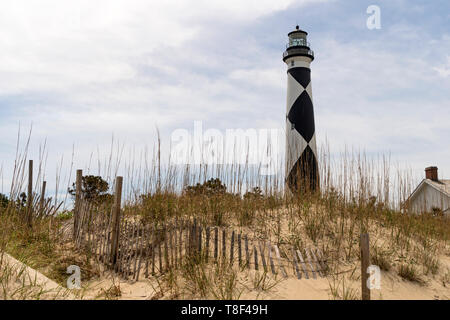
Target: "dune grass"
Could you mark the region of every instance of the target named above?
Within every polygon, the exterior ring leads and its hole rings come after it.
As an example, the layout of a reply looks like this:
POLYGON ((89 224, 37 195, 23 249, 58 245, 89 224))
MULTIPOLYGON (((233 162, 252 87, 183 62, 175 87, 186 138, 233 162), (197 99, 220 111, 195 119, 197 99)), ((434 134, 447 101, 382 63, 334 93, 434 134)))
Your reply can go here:
MULTIPOLYGON (((449 272, 440 268, 440 256, 449 252, 450 223, 448 217, 429 214, 413 215, 402 205, 416 184, 409 172, 392 168, 389 156, 370 158, 362 152, 345 150, 339 155, 332 154, 326 145, 320 149, 319 162, 321 192, 294 194, 284 191, 283 174, 268 176, 259 175, 261 167, 246 164, 181 166, 161 163, 159 146, 152 158, 147 155, 122 159, 122 153, 111 148, 111 153, 102 167, 105 171, 103 177, 113 187, 115 175, 122 172, 125 180, 123 207, 123 214, 146 223, 160 223, 183 217, 196 217, 201 224, 212 226, 229 226, 247 232, 258 239, 268 239, 277 244, 289 244, 299 248, 312 244, 320 248, 326 258, 329 276, 339 275, 343 267, 359 262, 359 234, 369 231, 372 261, 384 271, 396 270, 403 279, 418 282, 422 275, 440 275, 443 280, 449 272), (408 261, 414 261, 415 267, 411 267, 408 261)), ((64 271, 68 264, 81 265, 86 279, 98 276, 98 267, 82 252, 74 253, 64 229, 71 220, 71 208, 35 220, 31 229, 23 223, 24 209, 12 201, 5 207, 0 207, 0 248, 61 283, 66 277, 64 271)), ((202 262, 185 264, 181 270, 171 270, 159 279, 159 293, 181 299, 184 292, 190 292, 201 298, 226 299, 238 299, 245 287, 239 277, 241 271, 202 262)), ((22 152, 17 152, 10 195, 15 200, 25 188, 28 139, 22 152)), ((353 299, 356 293, 346 287, 344 282, 335 277, 329 286, 333 298, 353 299)), ((268 290, 277 286, 261 275, 255 275, 252 290, 268 290)), ((104 297, 117 297, 119 290, 115 287, 105 292, 104 297)), ((40 185, 43 178, 42 173, 36 177, 36 186, 40 185)), ((45 167, 41 161, 37 164, 39 168, 45 167)))

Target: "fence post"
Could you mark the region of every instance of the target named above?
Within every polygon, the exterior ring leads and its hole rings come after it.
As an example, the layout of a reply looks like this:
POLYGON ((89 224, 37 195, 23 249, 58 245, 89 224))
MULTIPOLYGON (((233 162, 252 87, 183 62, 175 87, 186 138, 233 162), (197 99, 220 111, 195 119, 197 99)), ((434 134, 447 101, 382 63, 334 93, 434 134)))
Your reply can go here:
POLYGON ((29 227, 33 226, 32 225, 32 220, 33 200, 33 160, 29 160, 28 183, 27 205, 27 211, 26 220, 29 227))
POLYGON ((226 231, 224 228, 222 231, 222 261, 225 261, 226 259, 226 231))
POLYGON ((233 265, 234 255, 234 248, 235 236, 235 232, 233 229, 230 242, 230 265, 233 265))
POLYGON ((116 182, 114 198, 114 205, 112 215, 112 225, 111 248, 111 261, 113 265, 116 263, 117 255, 118 251, 119 237, 120 216, 121 202, 122 191, 123 177, 116 177, 116 182))
POLYGON ((244 238, 245 244, 246 260, 246 267, 249 268, 250 268, 250 255, 249 250, 248 237, 245 233, 244 238))
POLYGON ((238 236, 238 262, 239 266, 242 266, 242 252, 241 241, 242 233, 239 233, 238 236))
POLYGON ((198 249, 197 248, 198 252, 198 256, 201 257, 202 253, 201 250, 202 252, 202 227, 200 224, 198 227, 198 245, 197 243, 198 249))
POLYGON ((218 257, 218 227, 215 227, 214 232, 215 232, 214 245, 214 258, 217 263, 218 257))
POLYGON ((191 253, 192 255, 196 255, 197 251, 197 241, 198 237, 197 232, 197 220, 195 217, 194 220, 193 224, 191 228, 191 253))
POLYGON ((74 218, 73 238, 75 239, 77 234, 79 219, 81 204, 81 198, 82 180, 83 174, 82 170, 77 170, 76 175, 75 197, 74 212, 73 216, 74 218))
POLYGON ((369 245, 369 237, 368 233, 363 233, 365 234, 361 234, 360 239, 361 262, 361 280, 362 296, 362 300, 370 300, 370 289, 367 284, 368 279, 368 275, 367 270, 370 264, 369 245))
POLYGON ((43 215, 44 211, 45 199, 46 185, 46 181, 43 181, 42 188, 41 192, 40 201, 39 209, 40 215, 43 215))

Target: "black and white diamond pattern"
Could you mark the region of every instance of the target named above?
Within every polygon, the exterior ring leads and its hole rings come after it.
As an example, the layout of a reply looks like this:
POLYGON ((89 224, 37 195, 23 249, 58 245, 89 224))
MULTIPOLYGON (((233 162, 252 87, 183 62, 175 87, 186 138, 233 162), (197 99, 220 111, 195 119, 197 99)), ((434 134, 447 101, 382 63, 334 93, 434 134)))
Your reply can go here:
POLYGON ((303 67, 297 67, 288 69, 288 84, 287 105, 286 128, 286 157, 287 183, 292 192, 301 188, 306 184, 309 185, 309 188, 316 189, 318 182, 317 151, 316 145, 315 132, 314 114, 310 76, 310 69, 303 67))

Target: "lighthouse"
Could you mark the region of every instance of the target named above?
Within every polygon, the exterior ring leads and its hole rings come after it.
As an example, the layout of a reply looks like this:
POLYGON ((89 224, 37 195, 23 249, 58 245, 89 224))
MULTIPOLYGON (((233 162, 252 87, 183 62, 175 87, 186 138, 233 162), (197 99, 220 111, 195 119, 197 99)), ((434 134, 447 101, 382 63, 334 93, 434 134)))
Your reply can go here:
POLYGON ((311 72, 310 65, 314 58, 314 54, 307 39, 307 33, 296 26, 296 29, 288 34, 289 41, 283 54, 283 60, 287 66, 287 97, 286 120, 286 152, 285 156, 286 166, 286 185, 289 190, 294 193, 305 191, 314 191, 319 189, 319 181, 314 114, 311 81, 311 72))

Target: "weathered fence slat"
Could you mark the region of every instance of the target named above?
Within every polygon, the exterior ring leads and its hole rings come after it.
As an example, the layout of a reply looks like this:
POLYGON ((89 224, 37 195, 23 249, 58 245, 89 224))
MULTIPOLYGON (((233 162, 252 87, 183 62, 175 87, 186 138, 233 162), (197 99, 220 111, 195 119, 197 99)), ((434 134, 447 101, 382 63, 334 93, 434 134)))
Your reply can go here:
POLYGON ((230 243, 231 241, 230 246, 230 265, 233 265, 234 255, 234 248, 235 232, 233 229, 232 233, 230 243))
POLYGON ((258 258, 257 249, 255 245, 253 246, 254 252, 254 258, 255 270, 258 270, 258 258))
POLYGON ((145 258, 145 268, 144 277, 147 278, 148 278, 149 271, 150 255, 149 251, 151 246, 152 235, 149 231, 149 227, 147 224, 145 227, 146 236, 146 240, 145 245, 146 243, 145 258))
POLYGON ((248 241, 248 237, 246 234, 244 237, 245 246, 246 260, 246 265, 248 269, 250 266, 250 255, 248 241))
POLYGON ((177 245, 177 226, 178 224, 177 217, 175 217, 175 221, 171 223, 171 225, 170 227, 172 231, 172 242, 173 246, 172 250, 173 262, 173 267, 175 267, 175 269, 178 265, 178 259, 177 252, 178 254, 177 245))
POLYGON ((222 231, 222 260, 225 261, 226 257, 226 231, 224 228, 222 231))
POLYGON ((88 209, 84 212, 83 217, 84 228, 82 228, 83 230, 81 240, 81 247, 84 248, 86 247, 87 238, 88 230, 89 214, 90 210, 90 206, 88 204, 88 209))
MULTIPOLYGON (((294 269, 298 279, 301 279, 301 274, 298 267, 297 259, 296 254, 294 248, 291 248, 293 259, 293 263, 294 269)), ((305 277, 308 278, 306 274, 305 273, 305 277)))
POLYGON ((312 257, 312 259, 315 265, 316 265, 316 269, 319 274, 320 277, 323 277, 323 273, 322 272, 321 267, 316 256, 314 252, 310 247, 309 249, 310 253, 312 257))
POLYGON ((320 265, 321 265, 322 271, 325 276, 327 271, 327 270, 324 258, 322 251, 318 248, 316 248, 317 257, 318 257, 320 265))
POLYGON ((99 215, 98 214, 94 220, 94 237, 93 241, 94 247, 94 251, 93 252, 94 258, 97 264, 99 264, 99 252, 98 252, 100 248, 100 241, 99 222, 99 218, 98 220, 99 215))
POLYGON ((133 244, 133 261, 134 259, 133 267, 133 271, 132 275, 134 279, 135 278, 137 270, 138 255, 139 241, 139 226, 136 226, 135 234, 133 244))
POLYGON ((170 265, 173 267, 175 267, 174 249, 173 234, 172 226, 170 224, 168 228, 169 242, 169 255, 170 265))
POLYGON ((304 261, 303 257, 300 251, 298 250, 296 251, 299 259, 301 263, 303 271, 305 275, 305 278, 308 279, 309 279, 309 275, 307 271, 306 265, 304 261))
MULTIPOLYGON (((102 216, 98 223, 98 240, 99 244, 98 251, 98 256, 99 262, 104 262, 102 249, 103 251, 104 232, 104 216, 102 216)), ((116 270, 116 269, 117 268, 113 269, 116 270)))
POLYGON ((188 220, 185 225, 186 232, 185 233, 185 253, 188 257, 190 253, 190 237, 191 232, 190 221, 188 220))
POLYGON ((272 253, 272 247, 269 241, 267 243, 268 253, 270 264, 271 270, 273 274, 277 274, 273 260, 272 253))
POLYGON ((127 245, 126 243, 124 254, 125 254, 124 273, 125 279, 128 279, 129 269, 129 264, 131 256, 131 237, 133 230, 132 224, 131 221, 128 225, 128 230, 126 231, 127 237, 127 245))
POLYGON ((198 231, 197 246, 198 254, 201 258, 202 244, 202 227, 200 224, 198 227, 198 231))
POLYGON ((128 272, 127 277, 133 276, 132 275, 133 273, 132 268, 133 264, 133 260, 135 257, 134 251, 135 235, 136 226, 135 223, 132 223, 132 229, 130 239, 129 251, 128 268, 128 272))
MULTIPOLYGON (((103 226, 101 245, 102 246, 101 251, 102 259, 103 263, 107 263, 109 256, 107 253, 107 241, 109 226, 109 221, 108 219, 108 224, 107 226, 105 222, 103 222, 104 228, 103 226)), ((124 230, 124 224, 122 221, 122 230, 124 230)))
POLYGON ((131 227, 130 226, 131 222, 130 224, 129 222, 128 227, 125 231, 126 237, 126 241, 124 247, 124 254, 123 269, 122 273, 125 279, 127 279, 128 269, 129 251, 130 236, 129 233, 131 227))
MULTIPOLYGON (((119 273, 123 254, 123 239, 124 221, 122 221, 121 224, 121 233, 119 236, 119 243, 117 256, 116 263, 113 267, 113 269, 115 273, 119 273)), ((109 253, 109 251, 107 255, 107 250, 105 244, 107 241, 106 236, 107 238, 107 231, 110 227, 103 227, 103 230, 101 236, 101 254, 102 262, 106 264, 109 263, 109 257, 110 259, 109 253)))
POLYGON ((174 261, 174 266, 177 267, 178 265, 178 245, 179 245, 177 241, 178 239, 177 235, 178 229, 178 221, 176 217, 175 224, 173 227, 173 231, 174 245, 173 252, 175 260, 174 261))
POLYGON ((87 232, 87 247, 89 254, 89 261, 90 259, 93 251, 92 246, 93 248, 93 228, 92 213, 90 213, 89 216, 87 232))
POLYGON ((194 218, 194 222, 192 226, 191 246, 191 254, 194 254, 195 256, 197 249, 197 220, 198 219, 194 218))
POLYGON ((140 228, 141 232, 139 239, 139 254, 138 259, 139 259, 138 263, 137 272, 135 278, 136 281, 138 281, 141 268, 142 258, 142 253, 144 244, 143 242, 144 234, 145 236, 144 228, 140 228))
MULTIPOLYGON (((123 254, 122 250, 123 244, 123 232, 125 223, 121 222, 122 226, 121 227, 121 232, 119 240, 119 245, 118 249, 117 262, 113 269, 115 273, 119 274, 120 272, 120 268, 123 254)), ((109 258, 109 256, 105 253, 106 251, 105 247, 106 237, 106 229, 104 226, 102 231, 101 238, 101 257, 102 261, 105 265, 109 258)))
POLYGON ((164 249, 164 253, 165 267, 164 271, 165 271, 169 270, 170 266, 169 261, 168 244, 167 233, 166 225, 164 225, 163 227, 163 231, 164 249))
POLYGON ((265 254, 264 245, 262 245, 261 241, 258 241, 260 251, 261 259, 263 266, 264 271, 267 272, 267 267, 265 258, 265 254))
POLYGON ((274 245, 275 253, 278 261, 279 269, 280 269, 282 274, 284 278, 287 278, 288 276, 283 264, 283 262, 281 258, 278 246, 275 243, 274 245))
POLYGON ((215 227, 214 232, 215 232, 214 245, 214 258, 217 263, 218 255, 218 227, 215 227))
MULTIPOLYGON (((98 231, 98 260, 99 262, 103 262, 103 253, 102 251, 103 247, 103 243, 104 237, 103 232, 104 230, 102 221, 100 220, 98 224, 98 228, 97 233, 98 231)), ((117 256, 117 260, 119 257, 120 256, 117 256)))
POLYGON ((129 229, 127 232, 127 238, 128 236, 126 251, 125 273, 125 278, 128 279, 130 272, 130 266, 131 254, 131 250, 132 246, 131 245, 132 241, 133 231, 134 224, 130 222, 129 229))
MULTIPOLYGON (((108 224, 105 228, 104 231, 103 250, 103 258, 105 263, 109 263, 109 257, 110 259, 108 243, 108 239, 110 236, 110 232, 109 230, 110 228, 109 223, 111 222, 108 222, 108 224)), ((124 228, 125 228, 125 224, 121 227, 124 228)), ((124 232, 122 230, 122 237, 124 232)), ((123 256, 123 251, 122 254, 123 256)))
POLYGON ((80 248, 81 234, 83 229, 81 226, 82 219, 81 218, 82 213, 84 209, 85 203, 81 203, 81 201, 79 201, 78 215, 77 219, 78 221, 74 227, 77 230, 73 233, 75 234, 74 240, 75 238, 75 244, 77 248, 80 248))
POLYGON ((152 238, 151 247, 151 259, 152 269, 151 274, 154 275, 155 275, 155 266, 156 248, 157 240, 155 224, 152 227, 152 231, 151 240, 152 238))
POLYGON ((163 273, 163 265, 162 248, 162 237, 161 235, 162 233, 159 229, 157 235, 158 235, 157 239, 158 245, 158 255, 159 269, 159 273, 163 273))
POLYGON ((193 222, 190 221, 189 224, 189 231, 188 229, 189 234, 188 251, 188 255, 191 256, 192 256, 193 252, 193 241, 194 235, 195 221, 193 222))
POLYGON ((314 279, 317 279, 315 268, 314 268, 311 257, 307 248, 305 248, 306 257, 309 265, 311 269, 312 274, 314 279))
POLYGON ((110 259, 112 264, 116 263, 118 249, 119 243, 120 212, 121 208, 121 202, 122 190, 123 178, 119 176, 116 177, 116 181, 114 197, 114 205, 112 213, 112 223, 111 246, 111 255, 110 259))
POLYGON ((32 226, 33 206, 33 160, 29 160, 28 181, 28 189, 26 205, 27 205, 26 221, 28 225, 28 228, 32 226))
POLYGON ((179 229, 179 263, 181 267, 183 259, 182 252, 183 248, 182 241, 182 237, 184 225, 184 222, 181 218, 179 229))
POLYGON ((81 200, 82 179, 82 170, 77 170, 76 175, 75 197, 74 214, 74 238, 76 239, 78 236, 80 220, 81 200))
POLYGON ((209 225, 206 229, 206 240, 205 251, 206 249, 205 255, 205 259, 207 263, 209 259, 210 243, 210 229, 209 225))
MULTIPOLYGON (((121 244, 122 244, 120 248, 120 259, 119 268, 118 272, 123 275, 124 273, 125 254, 127 239, 126 235, 128 228, 128 221, 125 221, 125 222, 122 233, 123 233, 123 238, 121 244)), ((107 239, 105 239, 105 241, 106 243, 107 239)))
POLYGON ((238 235, 238 265, 241 266, 242 264, 242 256, 241 239, 242 235, 240 232, 238 235))

